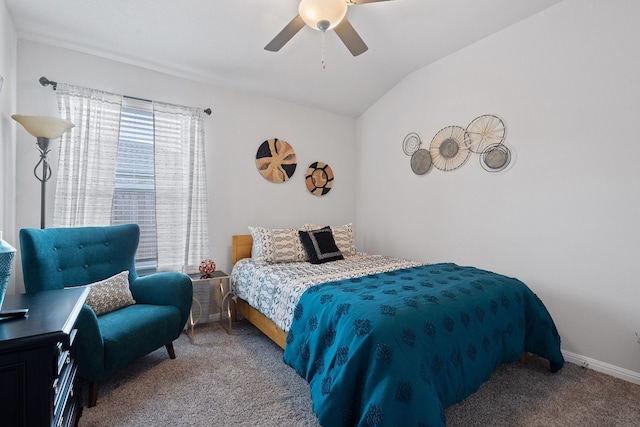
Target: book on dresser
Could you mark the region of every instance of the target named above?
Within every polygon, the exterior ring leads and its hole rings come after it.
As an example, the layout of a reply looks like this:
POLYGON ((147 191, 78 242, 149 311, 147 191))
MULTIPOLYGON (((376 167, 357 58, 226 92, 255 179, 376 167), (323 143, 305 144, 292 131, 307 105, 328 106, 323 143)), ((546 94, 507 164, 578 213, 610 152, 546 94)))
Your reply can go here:
POLYGON ((56 290, 29 294, 6 295, 2 307, 2 311, 9 310, 28 309, 27 313, 22 317, 0 319, 0 404, 0 424, 10 426, 72 426, 77 424, 82 411, 81 393, 78 388, 77 367, 74 357, 74 348, 76 332, 74 325, 88 294, 88 288, 80 288, 56 290))

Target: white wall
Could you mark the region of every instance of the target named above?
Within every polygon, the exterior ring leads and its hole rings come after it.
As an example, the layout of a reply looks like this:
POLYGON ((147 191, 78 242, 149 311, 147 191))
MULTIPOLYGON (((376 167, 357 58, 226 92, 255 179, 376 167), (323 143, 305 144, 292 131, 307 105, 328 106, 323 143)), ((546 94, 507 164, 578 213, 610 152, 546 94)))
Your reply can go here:
POLYGON ((448 261, 485 268, 520 278, 540 296, 556 321, 566 355, 591 362, 607 372, 636 381, 640 380, 640 348, 635 333, 640 330, 640 278, 638 264, 640 257, 640 146, 637 129, 640 118, 640 1, 620 0, 612 4, 596 1, 567 0, 410 75, 369 109, 357 123, 358 187, 357 205, 358 243, 363 249, 432 262, 448 261), (419 132, 427 149, 438 130, 449 125, 464 126, 481 114, 497 114, 505 120, 508 130, 506 142, 518 156, 509 172, 492 175, 481 168, 476 154, 459 170, 448 172, 433 170, 421 177, 411 173, 409 158, 402 151, 402 140, 410 132, 419 132))
MULTIPOLYGON (((220 269, 230 272, 231 234, 248 234, 247 225, 260 225, 272 227, 295 227, 307 222, 338 224, 355 221, 355 119, 345 117, 276 100, 235 92, 84 54, 20 39, 18 43, 18 110, 21 114, 57 115, 56 94, 50 87, 44 88, 37 82, 41 75, 56 81, 142 98, 192 106, 210 107, 214 112, 206 121, 207 176, 209 185, 209 221, 212 257, 220 269), (262 141, 274 137, 288 141, 296 152, 298 165, 294 175, 287 183, 275 184, 266 181, 255 168, 255 153, 262 141), (304 172, 314 160, 330 164, 336 177, 333 188, 325 197, 310 195, 304 184, 304 172)), ((18 150, 17 185, 17 211, 16 228, 39 227, 39 183, 31 172, 38 159, 34 139, 20 127, 17 131, 18 150)), ((48 185, 47 215, 51 224, 58 145, 55 140, 52 154, 54 175, 48 185)))
MULTIPOLYGON (((16 160, 15 123, 11 118, 16 106, 16 57, 17 39, 13 24, 6 8, 4 0, 0 0, 0 74, 4 80, 0 94, 0 229, 3 233, 3 240, 17 248, 17 238, 15 226, 15 180, 16 160)), ((7 288, 7 293, 14 293, 15 283, 15 277, 13 273, 7 288)), ((17 270, 16 262, 14 260, 13 271, 17 270)))

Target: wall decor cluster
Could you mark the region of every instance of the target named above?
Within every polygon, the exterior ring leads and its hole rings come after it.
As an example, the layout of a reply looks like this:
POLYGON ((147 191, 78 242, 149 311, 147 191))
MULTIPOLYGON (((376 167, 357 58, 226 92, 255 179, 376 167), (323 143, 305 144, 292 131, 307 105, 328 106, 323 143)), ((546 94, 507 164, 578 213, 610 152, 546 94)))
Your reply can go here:
POLYGON ((256 154, 256 166, 260 174, 267 180, 275 183, 279 183, 287 181, 294 174, 297 164, 296 156, 295 152, 289 143, 283 140, 276 138, 265 140, 259 147, 256 154))
POLYGON ((327 194, 331 189, 334 178, 333 172, 330 166, 321 162, 315 162, 310 165, 305 174, 305 179, 306 187, 310 193, 317 196, 321 196, 327 194))
POLYGON ((506 135, 506 127, 502 119, 494 115, 488 114, 476 118, 465 128, 458 126, 448 126, 442 129, 434 136, 428 149, 422 147, 422 142, 420 136, 414 132, 409 133, 403 140, 403 150, 406 155, 411 156, 411 170, 419 176, 425 174, 430 170, 432 165, 436 168, 443 171, 453 171, 466 163, 472 153, 478 154, 482 168, 493 173, 505 170, 512 161, 512 152, 504 143, 506 135))
MULTIPOLYGON (((295 152, 290 144, 286 141, 277 138, 273 138, 262 142, 257 151, 255 159, 257 169, 262 176, 267 180, 274 183, 281 183, 289 180, 293 175, 297 166, 297 160, 295 152)), ((326 194, 331 190, 334 179, 334 175, 333 171, 329 165, 322 162, 316 161, 309 166, 305 174, 305 184, 308 191, 312 194, 318 196, 322 196, 326 194)))

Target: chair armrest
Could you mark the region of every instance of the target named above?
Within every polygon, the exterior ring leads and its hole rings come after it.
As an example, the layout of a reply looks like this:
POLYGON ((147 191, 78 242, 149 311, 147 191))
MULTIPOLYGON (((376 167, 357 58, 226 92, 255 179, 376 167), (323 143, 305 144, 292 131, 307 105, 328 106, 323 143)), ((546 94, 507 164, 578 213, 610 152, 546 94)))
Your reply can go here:
POLYGON ((74 327, 78 330, 76 340, 76 357, 80 371, 80 376, 90 381, 96 381, 104 376, 104 343, 95 312, 86 304, 84 304, 74 327))
POLYGON ((180 310, 181 316, 181 325, 185 324, 188 317, 192 302, 193 290, 191 279, 185 274, 177 272, 162 272, 136 278, 131 284, 130 288, 133 296, 137 303, 160 305, 171 305, 175 306, 180 310))

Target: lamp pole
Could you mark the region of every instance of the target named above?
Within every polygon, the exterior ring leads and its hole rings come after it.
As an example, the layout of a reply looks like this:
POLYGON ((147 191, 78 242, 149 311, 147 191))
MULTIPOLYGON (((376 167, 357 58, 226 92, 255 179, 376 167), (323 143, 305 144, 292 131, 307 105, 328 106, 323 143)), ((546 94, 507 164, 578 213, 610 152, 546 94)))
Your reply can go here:
POLYGON ((49 151, 50 139, 45 137, 37 137, 37 146, 40 152, 40 159, 34 168, 34 175, 41 183, 41 229, 45 229, 45 218, 46 196, 46 183, 51 177, 52 171, 48 161, 48 155, 49 151), (39 176, 37 172, 39 167, 42 163, 42 176, 39 176))

